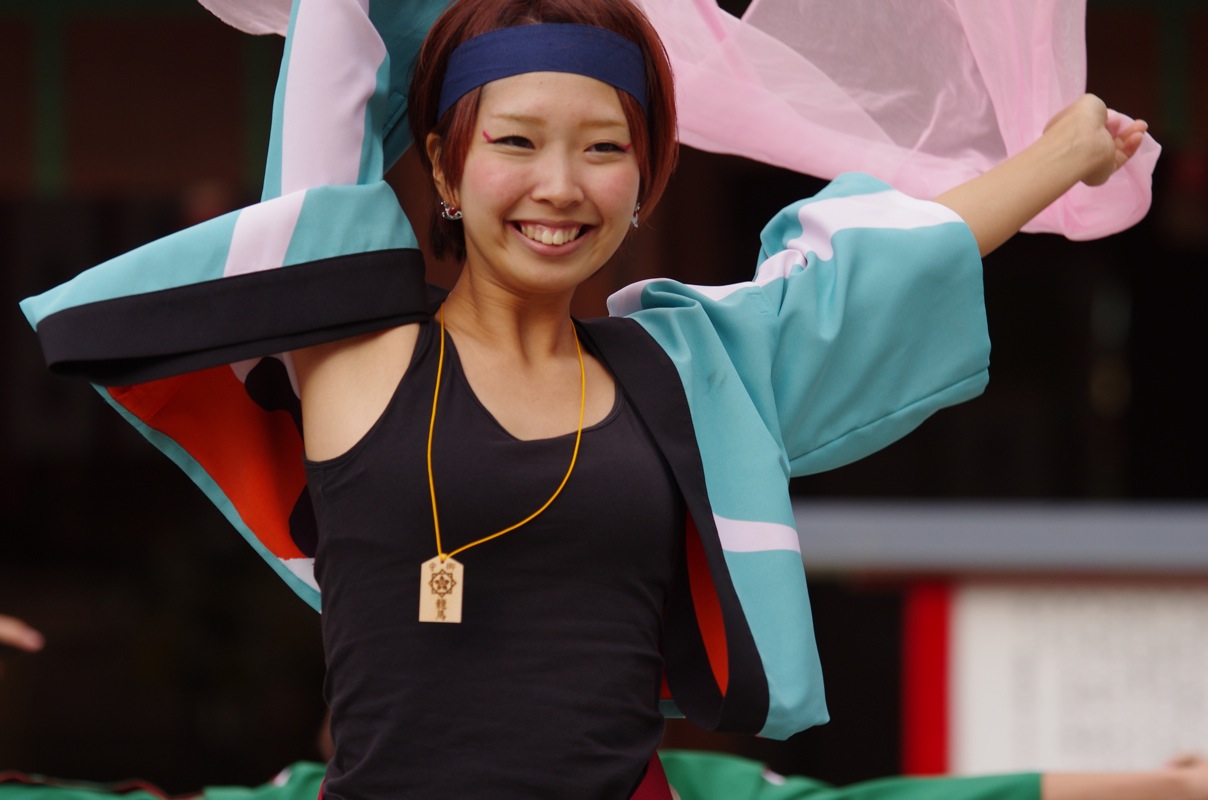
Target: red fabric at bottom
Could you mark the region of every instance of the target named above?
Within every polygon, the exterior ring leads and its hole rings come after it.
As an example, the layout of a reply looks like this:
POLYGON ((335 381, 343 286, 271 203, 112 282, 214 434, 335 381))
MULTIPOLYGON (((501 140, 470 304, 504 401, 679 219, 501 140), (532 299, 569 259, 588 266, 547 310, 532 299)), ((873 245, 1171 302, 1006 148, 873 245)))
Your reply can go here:
POLYGON ((630 800, 672 800, 671 790, 659 758, 656 752, 648 764, 644 778, 630 800))

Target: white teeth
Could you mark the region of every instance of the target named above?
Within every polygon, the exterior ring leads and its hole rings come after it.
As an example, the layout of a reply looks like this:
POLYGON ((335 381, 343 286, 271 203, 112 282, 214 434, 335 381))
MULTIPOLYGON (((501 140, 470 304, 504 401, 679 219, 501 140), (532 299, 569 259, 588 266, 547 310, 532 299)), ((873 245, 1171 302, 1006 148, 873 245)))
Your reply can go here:
POLYGON ((563 227, 555 228, 534 224, 520 224, 519 229, 524 236, 547 245, 562 245, 577 238, 582 230, 581 226, 567 228, 563 227))

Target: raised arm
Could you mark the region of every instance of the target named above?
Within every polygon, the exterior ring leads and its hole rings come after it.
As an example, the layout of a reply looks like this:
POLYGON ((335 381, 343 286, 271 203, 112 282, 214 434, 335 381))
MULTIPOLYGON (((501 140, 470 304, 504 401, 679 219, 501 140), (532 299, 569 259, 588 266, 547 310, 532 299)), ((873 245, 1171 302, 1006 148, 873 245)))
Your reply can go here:
POLYGON ((1087 93, 1049 120, 1040 138, 1027 148, 985 173, 936 197, 936 201, 954 210, 971 228, 983 257, 1008 240, 1026 223, 1080 181, 1092 186, 1101 185, 1136 152, 1147 129, 1145 121, 1129 121, 1107 108, 1098 97, 1087 93))

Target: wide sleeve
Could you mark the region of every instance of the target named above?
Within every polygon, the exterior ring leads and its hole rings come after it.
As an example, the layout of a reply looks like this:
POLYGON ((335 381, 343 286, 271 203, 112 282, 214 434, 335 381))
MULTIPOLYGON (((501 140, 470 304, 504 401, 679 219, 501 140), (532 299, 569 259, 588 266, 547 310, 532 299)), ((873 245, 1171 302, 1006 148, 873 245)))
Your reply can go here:
POLYGON ((406 94, 421 39, 448 0, 418 0, 369 6, 359 0, 301 0, 254 3, 247 0, 212 0, 207 4, 224 19, 252 32, 278 32, 287 36, 276 89, 261 201, 150 243, 97 266, 69 282, 22 302, 22 310, 36 330, 50 369, 107 386, 131 384, 268 355, 411 321, 426 313, 422 258, 412 229, 384 175, 411 142, 406 117, 406 94))
POLYGON ((35 331, 51 371, 106 386, 126 386, 278 353, 417 320, 428 312, 423 261, 413 233, 391 189, 383 180, 370 185, 324 186, 301 190, 230 213, 159 239, 90 269, 70 281, 21 302, 21 308, 35 331))
POLYGON ((722 433, 700 437, 705 461, 748 464, 736 479, 709 491, 742 507, 763 481, 824 471, 857 460, 904 436, 936 410, 978 396, 988 381, 989 344, 978 246, 967 226, 947 207, 909 197, 868 175, 843 174, 818 195, 786 207, 764 227, 758 267, 753 280, 724 286, 695 286, 657 279, 634 284, 609 298, 611 313, 632 315, 663 345, 681 373, 698 427, 722 433), (775 448, 781 463, 766 468, 767 458, 752 456, 775 448), (737 445, 714 445, 729 440, 732 431, 737 445))
POLYGON ((142 246, 21 303, 53 371, 89 380, 120 415, 186 473, 257 552, 308 604, 321 605, 312 566, 317 536, 304 472, 299 405, 288 351, 425 318, 433 307, 416 238, 384 173, 411 142, 406 117, 406 93, 420 41, 447 0, 419 0, 368 4, 360 0, 212 0, 207 4, 228 21, 254 33, 275 32, 286 35, 274 105, 261 201, 142 246))
POLYGON ((779 323, 770 378, 779 429, 792 476, 832 469, 868 455, 908 433, 936 410, 980 395, 987 382, 990 349, 983 295, 982 266, 976 242, 965 224, 945 206, 908 197, 865 175, 843 176, 816 197, 784 209, 764 230, 756 283, 762 287, 779 323))

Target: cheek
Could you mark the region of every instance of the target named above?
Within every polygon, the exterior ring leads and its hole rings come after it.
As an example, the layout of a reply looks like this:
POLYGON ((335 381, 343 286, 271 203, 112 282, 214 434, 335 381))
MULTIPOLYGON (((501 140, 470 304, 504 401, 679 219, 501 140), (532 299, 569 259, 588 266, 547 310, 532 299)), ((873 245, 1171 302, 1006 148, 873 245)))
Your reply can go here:
POLYGON ((615 207, 626 214, 631 213, 633 208, 637 201, 640 187, 640 175, 635 167, 631 170, 618 170, 616 174, 608 176, 600 185, 601 198, 608 198, 609 207, 615 207))
POLYGON ((463 204, 467 198, 480 202, 493 203, 505 202, 516 193, 521 182, 515 170, 497 164, 467 161, 462 177, 461 186, 461 193, 463 204))

